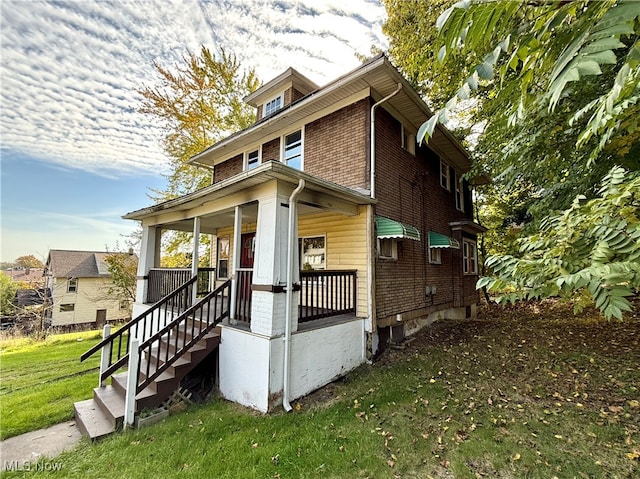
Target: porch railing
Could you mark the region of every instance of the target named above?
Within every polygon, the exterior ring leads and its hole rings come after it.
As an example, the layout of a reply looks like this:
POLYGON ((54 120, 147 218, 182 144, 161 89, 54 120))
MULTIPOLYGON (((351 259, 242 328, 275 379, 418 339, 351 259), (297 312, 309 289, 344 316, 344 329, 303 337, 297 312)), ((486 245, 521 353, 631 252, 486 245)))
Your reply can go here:
POLYGON ((152 336, 141 343, 138 350, 139 358, 138 363, 136 394, 145 388, 225 318, 229 317, 230 309, 230 298, 231 280, 227 281, 201 299, 194 305, 152 336), (153 351, 158 351, 158 357, 151 361, 153 351))
MULTIPOLYGON (((189 280, 192 276, 192 270, 180 268, 152 268, 149 272, 147 277, 148 283, 146 303, 155 303, 175 290, 189 280)), ((215 289, 215 268, 198 268, 198 289, 197 294, 200 296, 204 295, 215 289)))
POLYGON ((313 271, 300 271, 300 286, 299 323, 342 314, 356 313, 357 286, 357 270, 313 270, 313 271))
POLYGON ((252 293, 253 271, 252 269, 244 268, 238 268, 235 273, 236 283, 235 319, 241 323, 251 324, 251 307, 252 293))
POLYGON ((100 376, 100 384, 123 366, 127 366, 130 341, 131 336, 138 338, 142 344, 157 331, 161 329, 192 307, 193 289, 198 277, 192 277, 174 291, 162 298, 142 314, 133 319, 83 354, 79 360, 83 361, 105 347, 106 354, 100 376))

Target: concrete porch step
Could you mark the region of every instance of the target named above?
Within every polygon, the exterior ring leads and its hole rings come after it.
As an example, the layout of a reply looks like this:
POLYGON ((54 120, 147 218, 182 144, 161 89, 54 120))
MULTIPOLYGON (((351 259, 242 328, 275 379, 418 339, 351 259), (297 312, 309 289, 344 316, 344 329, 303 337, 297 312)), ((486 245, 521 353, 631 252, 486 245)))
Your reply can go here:
POLYGON ((99 404, 95 399, 84 400, 86 401, 75 402, 74 408, 76 423, 82 435, 89 437, 92 440, 97 440, 110 434, 116 431, 113 421, 109 419, 99 404))

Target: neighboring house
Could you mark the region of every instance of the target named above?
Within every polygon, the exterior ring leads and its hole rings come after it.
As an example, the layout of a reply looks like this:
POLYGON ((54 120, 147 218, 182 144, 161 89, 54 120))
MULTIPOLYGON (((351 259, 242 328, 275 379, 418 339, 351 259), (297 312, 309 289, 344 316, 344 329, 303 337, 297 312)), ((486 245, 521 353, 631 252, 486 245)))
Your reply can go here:
MULTIPOLYGON (((143 231, 138 274, 138 287, 131 330, 122 330, 92 351, 125 341, 128 333, 142 341, 140 362, 166 346, 150 336, 158 328, 145 326, 135 334, 133 324, 157 324, 157 310, 173 311, 175 320, 160 333, 176 339, 194 334, 190 316, 196 316, 196 337, 208 310, 210 321, 221 320, 218 354, 218 388, 223 397, 261 411, 284 405, 347 373, 375 355, 390 339, 399 340, 436 319, 473 317, 476 313, 477 235, 486 230, 474 222, 469 181, 462 176, 472 168, 468 154, 451 133, 439 125, 428 145, 416 144, 417 129, 432 115, 425 103, 383 54, 321 88, 291 67, 244 99, 257 110, 257 121, 253 125, 217 143, 194 157, 190 162, 213 170, 213 184, 196 192, 127 214, 124 218, 141 221, 143 231), (150 304, 197 272, 159 269, 161 230, 189 231, 212 235, 214 278, 221 288, 187 310, 176 309, 175 302, 150 304), (231 294, 228 311, 219 304, 231 294)), ((135 394, 144 394, 149 371, 140 374, 135 394)), ((128 350, 118 353, 112 372, 127 360, 128 350)), ((181 298, 190 294, 187 285, 170 297, 181 298)), ((198 233, 193 244, 194 265, 198 263, 198 233)))
POLYGON ((36 306, 43 304, 46 296, 44 272, 42 268, 15 267, 2 272, 19 284, 19 288, 16 293, 16 304, 21 308, 36 306))
POLYGON ((46 263, 44 274, 46 278, 46 287, 49 293, 48 304, 46 315, 47 322, 52 326, 85 325, 93 325, 100 327, 109 322, 130 318, 130 305, 128 301, 123 301, 109 297, 107 291, 112 284, 111 277, 105 262, 106 257, 114 253, 87 251, 50 250, 46 263))

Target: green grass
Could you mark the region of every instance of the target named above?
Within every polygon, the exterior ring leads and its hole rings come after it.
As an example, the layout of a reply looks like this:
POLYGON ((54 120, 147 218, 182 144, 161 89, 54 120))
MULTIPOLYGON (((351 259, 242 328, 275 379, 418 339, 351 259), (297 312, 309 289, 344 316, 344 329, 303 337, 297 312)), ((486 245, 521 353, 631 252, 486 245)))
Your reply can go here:
MULTIPOLYGON (((175 415, 150 428, 119 433, 98 443, 81 442, 77 449, 54 459, 62 465, 62 472, 38 472, 39 477, 146 478, 150 477, 219 478, 464 478, 603 478, 628 479, 639 477, 640 435, 640 322, 610 323, 544 315, 513 309, 501 318, 495 310, 487 320, 441 322, 424 331, 404 349, 387 351, 375 365, 364 365, 344 378, 297 402, 293 412, 261 415, 220 399, 175 415)), ((22 473, 9 473, 8 477, 20 477, 22 473)))
POLYGON ((82 363, 79 360, 80 355, 94 344, 100 337, 100 331, 52 335, 42 342, 27 338, 0 341, 0 374, 2 379, 0 385, 0 437, 4 439, 26 432, 53 425, 73 418, 73 402, 92 397, 92 388, 97 385, 99 354, 82 363))

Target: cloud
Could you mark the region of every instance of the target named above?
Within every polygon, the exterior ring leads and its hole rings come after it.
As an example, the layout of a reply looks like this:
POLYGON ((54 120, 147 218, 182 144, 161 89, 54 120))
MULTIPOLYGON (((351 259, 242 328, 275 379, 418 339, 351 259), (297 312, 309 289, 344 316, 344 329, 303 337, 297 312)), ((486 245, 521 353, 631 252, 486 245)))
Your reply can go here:
POLYGON ((296 1, 234 0, 136 1, 28 2, 4 0, 0 5, 1 75, 2 83, 0 134, 3 155, 24 155, 104 175, 130 175, 144 170, 166 171, 168 162, 161 148, 162 130, 136 111, 141 100, 135 89, 155 82, 153 60, 170 67, 180 61, 186 50, 197 51, 202 44, 211 48, 221 47, 237 55, 243 66, 255 69, 265 82, 292 65, 321 85, 358 65, 355 53, 368 54, 371 45, 385 45, 381 31, 384 9, 376 0, 329 1, 315 0, 296 1))

